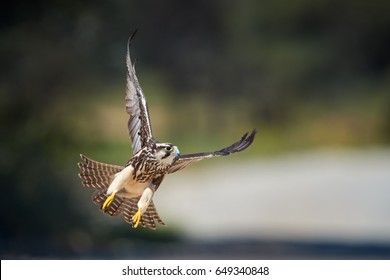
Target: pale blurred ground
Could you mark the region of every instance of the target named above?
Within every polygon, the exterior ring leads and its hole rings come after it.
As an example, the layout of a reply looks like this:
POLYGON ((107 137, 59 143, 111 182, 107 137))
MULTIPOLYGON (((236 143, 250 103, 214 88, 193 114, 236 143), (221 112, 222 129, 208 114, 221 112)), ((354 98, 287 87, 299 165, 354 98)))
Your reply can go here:
POLYGON ((370 149, 368 150, 324 150, 286 155, 270 158, 262 158, 243 161, 238 155, 227 158, 212 159, 212 163, 203 162, 167 177, 155 196, 155 201, 160 214, 168 226, 177 226, 188 238, 205 240, 228 239, 259 239, 321 241, 390 243, 390 149, 370 149))

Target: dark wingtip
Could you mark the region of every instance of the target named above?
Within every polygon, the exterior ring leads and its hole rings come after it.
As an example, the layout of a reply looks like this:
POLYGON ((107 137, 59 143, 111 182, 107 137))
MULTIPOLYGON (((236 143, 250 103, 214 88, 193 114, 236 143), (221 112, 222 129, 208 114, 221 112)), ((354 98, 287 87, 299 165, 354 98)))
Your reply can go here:
POLYGON ((128 40, 128 46, 130 46, 132 41, 136 34, 138 30, 138 29, 139 28, 135 29, 133 33, 131 35, 128 40))
POLYGON ((131 68, 134 68, 134 65, 133 67, 130 59, 130 49, 132 41, 136 34, 138 30, 139 29, 135 29, 133 33, 131 35, 128 40, 127 49, 127 55, 126 57, 127 65, 129 73, 130 73, 135 70, 133 69, 131 68))
POLYGON ((236 148, 236 151, 242 151, 244 150, 252 144, 254 140, 255 136, 257 132, 257 131, 255 128, 249 136, 248 137, 248 132, 244 134, 241 140, 238 144, 236 148))
POLYGON ((240 140, 233 144, 228 147, 227 147, 216 152, 215 151, 215 155, 218 155, 223 156, 242 151, 249 147, 253 142, 257 131, 255 128, 249 136, 248 137, 248 132, 244 134, 240 140))
POLYGON ((247 138, 248 141, 249 139, 250 145, 254 140, 255 136, 257 132, 257 131, 256 127, 252 132, 247 138))

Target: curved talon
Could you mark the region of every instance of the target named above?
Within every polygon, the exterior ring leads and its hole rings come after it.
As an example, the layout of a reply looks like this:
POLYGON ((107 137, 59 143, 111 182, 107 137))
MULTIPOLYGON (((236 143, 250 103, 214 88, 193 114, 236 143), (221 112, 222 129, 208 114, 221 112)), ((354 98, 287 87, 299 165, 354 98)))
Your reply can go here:
POLYGON ((132 226, 133 228, 137 228, 140 222, 142 214, 141 215, 141 211, 139 208, 138 210, 134 216, 132 218, 132 222, 133 220, 132 226))
POLYGON ((114 199, 115 195, 115 192, 113 192, 110 196, 109 195, 103 204, 101 208, 103 211, 107 210, 107 209, 114 199))

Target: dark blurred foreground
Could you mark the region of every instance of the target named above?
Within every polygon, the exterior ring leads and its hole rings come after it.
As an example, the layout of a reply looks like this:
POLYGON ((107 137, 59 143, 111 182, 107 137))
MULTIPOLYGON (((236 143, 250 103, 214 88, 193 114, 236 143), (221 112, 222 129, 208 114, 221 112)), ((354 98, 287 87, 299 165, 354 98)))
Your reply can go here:
POLYGON ((262 240, 233 240, 211 241, 199 241, 179 240, 166 243, 150 242, 142 241, 129 245, 119 243, 115 246, 110 247, 100 246, 95 247, 92 251, 87 254, 76 254, 56 244, 41 240, 18 242, 16 247, 12 240, 8 240, 9 243, 5 245, 4 251, 11 252, 0 257, 3 259, 185 259, 266 259, 270 260, 277 259, 292 260, 297 259, 301 260, 348 259, 354 260, 359 259, 373 260, 390 259, 390 244, 363 243, 359 243, 317 242, 278 241, 262 240), (25 252, 34 252, 32 255, 25 252))

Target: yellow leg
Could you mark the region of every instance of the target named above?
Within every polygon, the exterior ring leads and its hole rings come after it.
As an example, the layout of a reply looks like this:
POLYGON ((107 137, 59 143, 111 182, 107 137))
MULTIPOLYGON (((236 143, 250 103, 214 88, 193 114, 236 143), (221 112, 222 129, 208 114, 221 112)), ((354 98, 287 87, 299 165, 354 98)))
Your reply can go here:
POLYGON ((107 198, 103 204, 101 209, 104 211, 107 209, 114 199, 115 195, 115 192, 114 192, 108 197, 107 198))
POLYGON ((139 208, 138 210, 134 216, 132 218, 133 224, 133 228, 137 228, 140 222, 142 214, 141 215, 141 211, 139 208))

